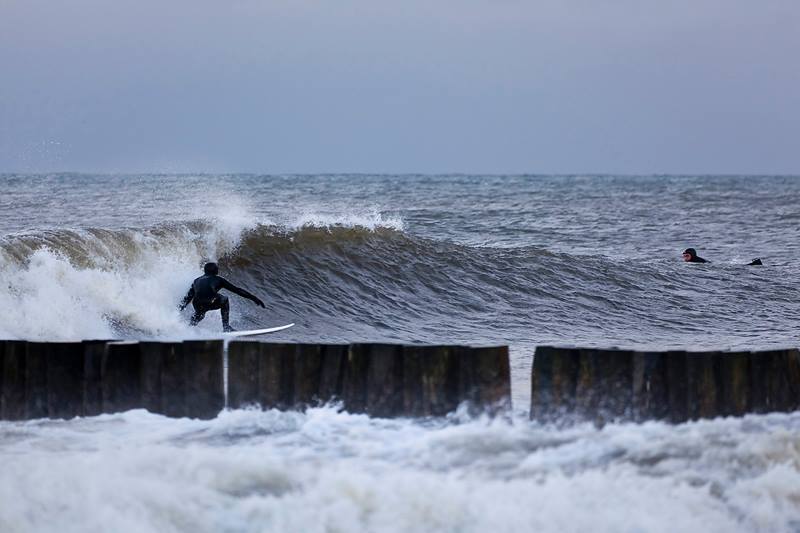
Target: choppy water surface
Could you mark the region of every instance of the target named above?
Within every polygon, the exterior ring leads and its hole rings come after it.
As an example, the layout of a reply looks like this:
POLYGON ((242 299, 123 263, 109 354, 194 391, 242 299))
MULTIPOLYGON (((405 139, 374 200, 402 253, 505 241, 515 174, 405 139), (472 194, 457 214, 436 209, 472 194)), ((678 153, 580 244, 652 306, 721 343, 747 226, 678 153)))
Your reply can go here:
MULTIPOLYGON (((355 341, 501 343, 512 346, 514 394, 518 411, 525 411, 532 350, 543 343, 660 348, 752 349, 799 344, 800 177, 435 176, 4 176, 0 207, 1 338, 62 339, 107 337, 176 338, 198 335, 175 306, 204 261, 219 260, 223 275, 265 299, 267 311, 233 296, 233 325, 242 328, 297 322, 296 327, 271 339, 304 342, 355 341), (692 245, 712 264, 684 265, 679 252, 692 245), (764 267, 742 266, 756 256, 764 259, 764 267)), ((141 412, 62 422, 0 423, 0 451, 14 460, 0 474, 0 530, 95 529, 114 530, 343 531, 603 530, 612 531, 800 531, 800 439, 796 415, 769 415, 674 426, 655 424, 555 429, 529 424, 521 413, 511 421, 380 421, 319 409, 305 414, 245 411, 226 413, 211 422, 171 420, 141 412)), ((199 328, 204 333, 219 331, 219 316, 212 312, 199 328)))

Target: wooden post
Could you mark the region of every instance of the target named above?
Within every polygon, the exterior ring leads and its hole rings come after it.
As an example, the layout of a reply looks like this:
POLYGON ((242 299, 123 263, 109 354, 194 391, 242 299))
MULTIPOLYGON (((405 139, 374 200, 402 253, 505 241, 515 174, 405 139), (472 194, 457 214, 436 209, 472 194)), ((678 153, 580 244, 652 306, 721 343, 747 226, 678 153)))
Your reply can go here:
POLYGON ((404 396, 403 409, 405 416, 443 416, 457 409, 459 402, 459 381, 457 348, 450 346, 418 346, 413 345, 403 347, 403 364, 404 396))
POLYGON ((142 407, 152 413, 161 413, 161 384, 162 362, 163 358, 162 351, 162 345, 167 343, 153 342, 140 342, 139 345, 141 361, 140 376, 142 407))
POLYGON ((433 355, 438 347, 426 346, 408 345, 402 347, 403 371, 403 411, 404 415, 418 417, 431 415, 424 397, 423 372, 423 365, 425 360, 433 355))
POLYGON ((230 343, 228 348, 229 362, 229 407, 235 409, 256 403, 265 409, 279 408, 286 409, 294 406, 294 371, 295 345, 279 343, 266 343, 247 341, 235 341, 230 343))
POLYGON ((319 398, 324 404, 332 401, 341 400, 342 396, 343 379, 348 350, 348 345, 322 345, 322 357, 321 372, 319 388, 319 398))
POLYGON ((532 371, 531 419, 543 422, 553 422, 574 414, 580 352, 578 349, 543 346, 536 349, 532 371))
POLYGON ((174 343, 165 343, 161 348, 161 413, 170 417, 185 417, 189 415, 186 392, 187 386, 186 382, 185 357, 182 344, 174 343))
POLYGON ((471 412, 476 414, 481 413, 497 414, 510 408, 511 393, 510 388, 510 364, 507 346, 493 346, 491 347, 472 347, 459 349, 459 392, 461 401, 467 401, 471 412))
POLYGON ((620 350, 606 350, 586 349, 580 350, 578 379, 576 386, 576 411, 586 418, 590 418, 601 424, 609 420, 629 418, 632 416, 633 382, 634 373, 633 352, 620 350))
POLYGON ((259 403, 260 396, 259 377, 259 364, 261 357, 261 343, 256 341, 235 341, 228 344, 228 406, 232 409, 238 409, 250 405, 255 405, 259 403))
POLYGON ((632 358, 633 362, 632 399, 632 418, 637 421, 650 420, 662 420, 667 418, 669 413, 666 374, 666 359, 665 354, 656 352, 634 352, 632 358))
POLYGON ((52 418, 70 418, 83 415, 84 353, 84 347, 79 341, 70 343, 48 343, 45 348, 46 365, 47 415, 52 418))
POLYGON ((353 344, 349 346, 343 380, 343 401, 345 410, 352 413, 362 413, 366 411, 367 399, 366 388, 367 390, 367 376, 369 364, 369 344, 353 344))
POLYGON ((130 341, 108 343, 103 357, 101 369, 102 381, 102 409, 104 413, 112 413, 121 412, 142 407, 141 386, 141 356, 139 343, 130 341))
POLYGON ((5 388, 6 385, 4 377, 5 373, 5 351, 6 344, 10 341, 0 341, 0 420, 4 420, 5 388))
POLYGON ((782 373, 786 380, 785 394, 787 395, 787 411, 792 411, 800 409, 800 351, 797 348, 784 351, 782 358, 782 364, 784 369, 782 373))
POLYGON ((0 405, 0 418, 7 420, 24 420, 26 416, 26 363, 27 343, 23 341, 4 341, 4 350, 3 357, 0 363, 3 367, 2 377, 3 381, 2 392, 2 399, 0 405))
POLYGON ((28 342, 27 347, 27 354, 25 366, 25 397, 26 401, 25 418, 30 419, 46 418, 48 414, 47 379, 47 355, 50 348, 49 343, 37 342, 28 342))
POLYGON ((749 354, 749 400, 748 411, 752 413, 767 413, 775 410, 773 404, 773 399, 771 396, 770 386, 772 367, 772 357, 771 352, 756 352, 749 354))
POLYGON ((294 404, 294 369, 295 345, 283 343, 263 343, 261 347, 261 354, 259 360, 259 404, 266 409, 276 408, 281 409, 290 409, 294 404))
POLYGON ((140 372, 142 393, 142 406, 150 412, 172 417, 187 417, 186 387, 186 369, 184 365, 183 347, 181 343, 165 342, 140 342, 141 366, 140 372))
POLYGON ((84 367, 82 393, 83 391, 83 411, 85 416, 94 416, 103 413, 102 398, 102 363, 104 359, 106 351, 106 343, 114 341, 96 340, 88 340, 82 342, 83 349, 84 367))
POLYGON ((185 391, 187 416, 191 417, 208 419, 215 418, 224 407, 223 370, 223 357, 224 343, 220 339, 211 341, 183 341, 182 346, 184 365, 185 391))
POLYGON ((294 381, 293 386, 294 394, 293 403, 297 409, 320 404, 320 390, 322 367, 322 346, 318 344, 296 344, 294 359, 294 381))
POLYGON ((716 380, 717 374, 715 370, 715 363, 718 359, 718 352, 705 352, 701 353, 687 353, 687 386, 688 396, 687 403, 689 420, 694 420, 719 416, 718 399, 718 386, 716 380))
POLYGON ((762 357, 767 357, 768 377, 766 386, 770 403, 771 411, 790 412, 800 407, 800 362, 797 349, 790 350, 776 350, 763 353, 762 357))
POLYGON ((597 402, 595 398, 597 385, 596 380, 599 367, 602 363, 596 355, 596 350, 586 349, 580 349, 578 359, 578 372, 575 393, 575 412, 581 419, 593 419, 596 415, 597 402))
POLYGON ((552 415, 555 408, 553 394, 553 362, 557 352, 557 348, 549 346, 537 346, 534 353, 531 376, 531 386, 529 418, 541 422, 550 421, 554 417, 552 415))
POLYGON ((688 389, 688 378, 687 356, 686 352, 680 351, 669 351, 664 354, 666 367, 668 412, 668 420, 673 423, 681 423, 689 420, 688 389))
POLYGON ((719 352, 714 355, 715 360, 716 378, 718 389, 717 393, 718 401, 718 415, 723 416, 741 416, 747 413, 752 403, 749 381, 749 375, 751 355, 747 352, 719 352))
POLYGON ((368 355, 366 383, 366 412, 373 416, 380 417, 387 417, 398 416, 402 414, 403 397, 403 370, 402 347, 397 345, 382 344, 365 345, 368 355))

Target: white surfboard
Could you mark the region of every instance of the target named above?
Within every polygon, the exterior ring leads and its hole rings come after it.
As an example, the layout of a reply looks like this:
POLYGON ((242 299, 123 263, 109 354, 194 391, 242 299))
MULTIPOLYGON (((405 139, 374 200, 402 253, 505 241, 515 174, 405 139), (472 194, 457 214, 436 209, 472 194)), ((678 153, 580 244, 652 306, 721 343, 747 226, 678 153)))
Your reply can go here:
POLYGON ((262 329, 252 330, 238 331, 223 333, 222 334, 223 337, 229 338, 260 335, 281 331, 289 328, 294 326, 294 322, 286 325, 275 327, 262 329))

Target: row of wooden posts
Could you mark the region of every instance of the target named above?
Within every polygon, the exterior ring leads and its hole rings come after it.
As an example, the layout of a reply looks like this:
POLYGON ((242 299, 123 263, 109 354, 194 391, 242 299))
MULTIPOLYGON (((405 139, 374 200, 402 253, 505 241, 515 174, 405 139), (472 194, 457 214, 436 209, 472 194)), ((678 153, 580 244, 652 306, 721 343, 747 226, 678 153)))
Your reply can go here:
MULTIPOLYGON (((510 406, 510 370, 508 347, 435 346, 375 344, 288 344, 236 341, 228 343, 227 407, 235 408, 258 404, 263 408, 295 409, 336 401, 350 412, 382 417, 405 416, 443 416, 465 403, 471 411, 495 413, 510 406)), ((530 418, 543 422, 583 420, 663 420, 681 422, 694 419, 800 409, 800 352, 796 349, 759 352, 639 352, 620 350, 538 347, 533 362, 530 418)), ((72 343, 0 341, 0 419, 9 420, 87 416, 139 408, 174 417, 214 418, 226 405, 224 374, 225 343, 216 340, 173 342, 88 341, 72 343)))
MULTIPOLYGON (((383 416, 441 416, 453 411, 464 402, 474 411, 495 411, 508 405, 510 394, 510 373, 507 347, 432 346, 373 344, 332 345, 310 344, 284 344, 236 341, 228 343, 228 407, 237 408, 256 404, 264 408, 293 409, 337 401, 349 412, 383 416)), ((70 343, 0 341, 0 419, 66 418, 118 412, 139 408, 174 417, 214 418, 225 406, 224 367, 224 341, 146 342, 89 341, 70 343)))
POLYGON ((620 350, 538 347, 535 354, 532 375, 531 418, 544 422, 580 420, 663 420, 675 423, 722 416, 739 416, 749 413, 788 412, 800 409, 800 352, 796 349, 755 352, 639 352, 620 350))

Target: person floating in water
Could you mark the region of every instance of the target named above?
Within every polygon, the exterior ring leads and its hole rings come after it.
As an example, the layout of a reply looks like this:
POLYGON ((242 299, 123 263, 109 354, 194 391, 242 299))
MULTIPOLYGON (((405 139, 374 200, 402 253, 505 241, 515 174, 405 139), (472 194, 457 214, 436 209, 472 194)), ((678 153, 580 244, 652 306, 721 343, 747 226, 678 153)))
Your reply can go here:
POLYGON ((707 263, 708 261, 703 258, 698 256, 694 248, 688 248, 683 251, 683 258, 685 262, 700 263, 707 263))
MULTIPOLYGON (((710 263, 705 259, 698 256, 696 250, 693 248, 688 248, 682 252, 683 258, 685 262, 700 263, 710 263)), ((760 258, 756 258, 746 266, 754 266, 763 265, 763 264, 760 258)))
POLYGON ((217 294, 222 288, 250 300, 261 307, 265 308, 263 301, 244 289, 237 287, 218 275, 219 270, 216 263, 210 262, 204 265, 204 275, 195 279, 187 294, 183 299, 179 307, 182 311, 191 301, 195 311, 189 323, 193 326, 197 325, 205 316, 207 311, 220 309, 223 327, 224 332, 236 331, 229 325, 229 301, 226 295, 217 294))

